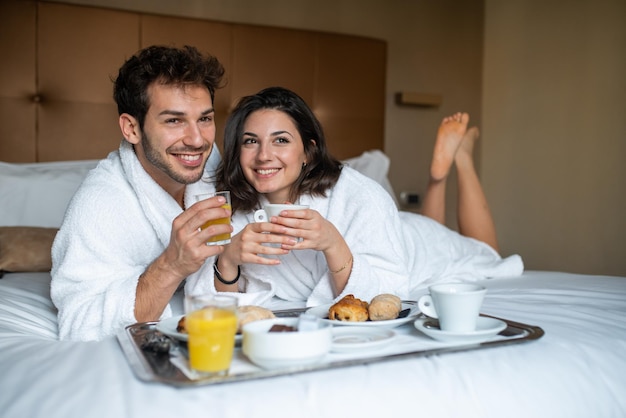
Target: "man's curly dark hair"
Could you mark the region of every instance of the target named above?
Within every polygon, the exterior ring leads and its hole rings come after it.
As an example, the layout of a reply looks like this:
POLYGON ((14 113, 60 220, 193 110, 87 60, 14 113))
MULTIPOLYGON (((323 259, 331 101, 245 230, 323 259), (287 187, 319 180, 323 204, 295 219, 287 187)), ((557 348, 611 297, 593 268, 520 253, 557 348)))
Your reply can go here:
POLYGON ((118 108, 118 114, 126 113, 136 118, 142 129, 150 103, 147 90, 150 85, 156 82, 165 85, 204 85, 210 93, 212 101, 214 101, 215 90, 222 87, 224 68, 215 56, 201 54, 195 47, 187 46, 180 48, 161 46, 151 46, 141 50, 125 62, 119 70, 118 76, 114 81, 113 96, 118 108))

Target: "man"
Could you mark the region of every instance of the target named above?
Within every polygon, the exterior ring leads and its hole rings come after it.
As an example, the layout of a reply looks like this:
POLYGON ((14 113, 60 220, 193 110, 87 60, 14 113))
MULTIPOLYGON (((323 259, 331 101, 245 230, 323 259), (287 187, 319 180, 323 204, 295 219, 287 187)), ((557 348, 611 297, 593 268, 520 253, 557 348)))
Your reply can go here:
POLYGON ((215 150, 214 93, 221 85, 224 69, 215 57, 202 55, 194 47, 176 48, 152 46, 140 51, 123 64, 114 83, 114 97, 118 107, 119 123, 123 137, 119 150, 113 152, 89 174, 72 200, 52 249, 53 264, 51 290, 52 299, 58 310, 60 339, 97 340, 116 333, 126 325, 136 322, 152 321, 173 315, 169 301, 187 277, 200 271, 205 262, 223 252, 223 246, 209 246, 205 244, 210 236, 231 232, 231 225, 215 225, 203 230, 198 228, 208 220, 230 216, 230 211, 222 208, 223 198, 213 198, 194 204, 194 194, 214 191, 214 185, 201 179, 211 177, 219 162, 219 153, 215 150))

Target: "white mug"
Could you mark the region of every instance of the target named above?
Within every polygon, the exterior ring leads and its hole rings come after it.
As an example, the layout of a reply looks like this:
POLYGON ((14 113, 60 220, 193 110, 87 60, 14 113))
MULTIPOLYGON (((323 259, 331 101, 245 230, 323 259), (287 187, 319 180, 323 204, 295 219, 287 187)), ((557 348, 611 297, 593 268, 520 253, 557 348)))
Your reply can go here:
POLYGON ((442 331, 464 333, 476 331, 476 324, 486 291, 485 287, 477 284, 461 283, 449 283, 433 285, 429 287, 430 294, 422 296, 418 301, 418 305, 421 312, 430 317, 439 319, 440 328, 442 331))
POLYGON ((282 210, 299 210, 306 209, 310 206, 306 205, 286 204, 267 204, 261 209, 257 210, 254 214, 254 218, 255 222, 269 222, 272 216, 279 216, 282 210))

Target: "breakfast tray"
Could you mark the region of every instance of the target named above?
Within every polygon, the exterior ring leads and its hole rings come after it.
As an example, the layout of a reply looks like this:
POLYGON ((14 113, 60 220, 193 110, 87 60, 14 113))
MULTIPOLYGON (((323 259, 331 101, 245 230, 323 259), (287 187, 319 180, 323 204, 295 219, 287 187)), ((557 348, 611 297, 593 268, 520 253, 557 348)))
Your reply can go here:
MULTIPOLYGON (((181 357, 186 360, 186 343, 171 338, 156 330, 156 322, 147 322, 134 324, 127 327, 118 334, 118 341, 136 376, 141 380, 148 382, 162 383, 180 387, 221 384, 343 367, 374 363, 413 357, 422 357, 522 343, 539 339, 544 335, 544 331, 539 327, 512 321, 487 315, 480 315, 503 320, 508 327, 488 341, 477 343, 455 343, 435 341, 423 334, 414 327, 412 322, 394 328, 396 335, 394 343, 383 349, 366 351, 355 353, 329 353, 324 360, 314 365, 310 365, 271 370, 262 369, 249 362, 242 352, 240 342, 236 345, 229 375, 202 379, 193 379, 180 366, 181 357)), ((274 311, 277 317, 290 317, 297 316, 304 312, 304 308, 274 311)), ((437 320, 431 320, 435 326, 437 320)))

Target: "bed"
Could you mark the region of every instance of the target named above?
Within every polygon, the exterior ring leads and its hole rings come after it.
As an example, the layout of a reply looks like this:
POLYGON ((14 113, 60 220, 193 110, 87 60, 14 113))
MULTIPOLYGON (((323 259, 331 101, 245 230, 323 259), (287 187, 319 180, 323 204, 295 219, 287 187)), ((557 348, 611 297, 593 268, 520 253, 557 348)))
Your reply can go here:
MULTIPOLYGON (((4 227, 0 228, 0 269, 7 270, 0 281, 0 409, 3 417, 119 417, 174 416, 261 417, 385 416, 474 417, 617 417, 626 415, 626 278, 537 271, 528 271, 519 277, 483 281, 488 289, 482 313, 541 328, 543 335, 531 342, 419 356, 408 356, 382 361, 217 385, 180 388, 174 385, 142 381, 124 353, 119 338, 111 337, 99 342, 58 342, 56 311, 50 299, 49 255, 45 239, 60 224, 66 204, 77 186, 96 160, 81 161, 0 165, 0 208, 4 227)), ((381 151, 370 151, 347 162, 388 187, 384 173, 389 161, 381 151)), ((406 332, 420 334, 407 323, 406 332)), ((411 296, 417 299, 423 292, 411 296)))

